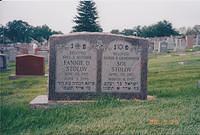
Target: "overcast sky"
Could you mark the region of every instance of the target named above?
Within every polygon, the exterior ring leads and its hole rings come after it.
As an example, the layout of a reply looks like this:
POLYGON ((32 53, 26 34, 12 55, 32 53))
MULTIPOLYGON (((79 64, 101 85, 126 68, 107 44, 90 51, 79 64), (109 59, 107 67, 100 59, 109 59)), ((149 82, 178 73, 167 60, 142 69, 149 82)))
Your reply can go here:
MULTIPOLYGON (((149 25, 157 22, 161 20, 165 19, 171 22, 173 26, 177 28, 183 26, 192 26, 196 24, 200 24, 200 0, 95 0, 99 14, 100 19, 99 20, 101 25, 105 32, 109 32, 113 29, 118 29, 122 30, 124 28, 131 28, 138 25, 149 25)), ((65 33, 71 32, 73 24, 72 20, 76 13, 76 8, 80 0, 32 0, 21 1, 17 0, 4 0, 0 2, 0 24, 4 25, 9 21, 16 19, 23 20, 34 26, 46 24, 54 30, 61 31, 65 33)))

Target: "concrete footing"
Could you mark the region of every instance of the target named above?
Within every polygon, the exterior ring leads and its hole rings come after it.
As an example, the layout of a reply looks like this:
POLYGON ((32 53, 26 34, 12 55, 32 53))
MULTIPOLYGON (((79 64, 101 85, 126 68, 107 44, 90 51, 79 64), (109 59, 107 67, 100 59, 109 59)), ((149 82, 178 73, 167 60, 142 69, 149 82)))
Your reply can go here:
MULTIPOLYGON (((74 104, 87 103, 95 102, 95 100, 64 100, 52 101, 48 100, 48 96, 46 95, 40 95, 36 97, 29 103, 29 104, 31 108, 35 109, 40 108, 45 108, 54 107, 58 105, 70 104, 74 104)), ((154 96, 153 96, 148 95, 147 98, 148 101, 153 101, 157 98, 154 96)), ((124 101, 123 99, 122 101, 124 101)))
MULTIPOLYGON (((15 80, 19 78, 33 77, 39 77, 43 76, 43 75, 17 75, 13 74, 9 76, 8 79, 11 80, 15 80)), ((44 76, 47 77, 48 77, 48 74, 45 74, 44 76)))

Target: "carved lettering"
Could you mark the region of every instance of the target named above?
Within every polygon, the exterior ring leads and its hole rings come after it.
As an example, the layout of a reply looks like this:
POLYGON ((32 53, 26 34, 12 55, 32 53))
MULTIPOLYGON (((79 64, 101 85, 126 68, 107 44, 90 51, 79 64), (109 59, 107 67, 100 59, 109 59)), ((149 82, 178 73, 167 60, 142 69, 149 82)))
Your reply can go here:
POLYGON ((96 60, 96 50, 94 49, 88 49, 92 47, 91 46, 89 42, 82 40, 73 40, 65 45, 59 46, 57 49, 57 58, 56 71, 57 69, 56 76, 57 81, 56 86, 57 93, 58 92, 89 92, 96 91, 96 69, 95 71, 97 65, 96 60))
POLYGON ((136 63, 140 63, 140 53, 135 51, 136 50, 133 45, 127 42, 121 41, 114 41, 109 44, 107 48, 103 53, 102 66, 102 81, 101 88, 103 92, 139 92, 140 88, 141 78, 141 72, 140 65, 136 63))

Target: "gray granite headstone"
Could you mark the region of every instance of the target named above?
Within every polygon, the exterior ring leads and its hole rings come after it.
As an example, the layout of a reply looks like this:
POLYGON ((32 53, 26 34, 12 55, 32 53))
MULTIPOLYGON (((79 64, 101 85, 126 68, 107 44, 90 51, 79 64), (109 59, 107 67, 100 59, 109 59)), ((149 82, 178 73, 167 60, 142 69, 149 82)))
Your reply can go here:
POLYGON ((38 52, 37 50, 37 55, 40 55, 44 57, 45 58, 45 62, 48 63, 48 59, 49 55, 48 57, 49 53, 49 50, 39 50, 38 52))
POLYGON ((168 51, 168 43, 165 41, 161 41, 159 44, 159 51, 160 53, 164 53, 168 51))
POLYGON ((98 96, 107 95, 114 96, 114 97, 130 99, 134 98, 145 99, 147 98, 147 67, 148 45, 148 41, 144 39, 140 38, 132 37, 128 37, 104 33, 71 33, 73 34, 65 35, 51 36, 49 42, 50 47, 49 68, 49 85, 48 87, 49 91, 48 100, 77 99, 92 99, 98 96))
POLYGON ((16 61, 17 51, 17 49, 12 47, 12 48, 9 49, 9 61, 16 61))
POLYGON ((7 60, 6 55, 2 54, 0 54, 0 71, 3 71, 7 69, 7 60))

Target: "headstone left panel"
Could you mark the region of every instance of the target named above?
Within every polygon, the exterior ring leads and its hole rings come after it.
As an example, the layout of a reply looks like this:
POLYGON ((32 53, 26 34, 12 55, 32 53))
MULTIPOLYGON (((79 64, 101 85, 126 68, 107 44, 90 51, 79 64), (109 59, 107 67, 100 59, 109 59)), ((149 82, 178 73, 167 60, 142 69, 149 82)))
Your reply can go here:
POLYGON ((70 41, 63 44, 56 45, 56 73, 55 88, 55 92, 59 93, 76 92, 96 92, 97 68, 97 54, 95 46, 88 41, 79 39, 75 39, 70 41))

